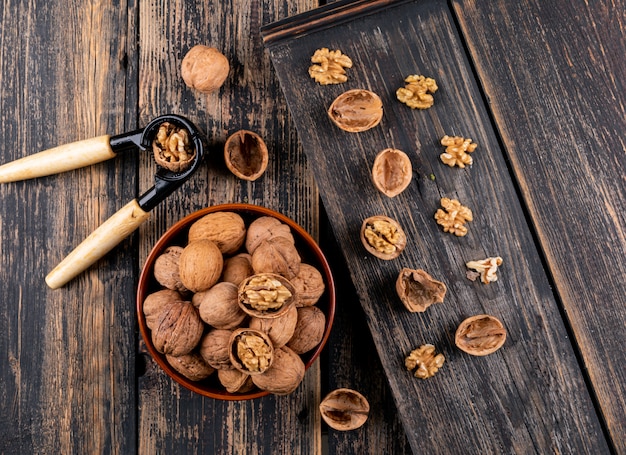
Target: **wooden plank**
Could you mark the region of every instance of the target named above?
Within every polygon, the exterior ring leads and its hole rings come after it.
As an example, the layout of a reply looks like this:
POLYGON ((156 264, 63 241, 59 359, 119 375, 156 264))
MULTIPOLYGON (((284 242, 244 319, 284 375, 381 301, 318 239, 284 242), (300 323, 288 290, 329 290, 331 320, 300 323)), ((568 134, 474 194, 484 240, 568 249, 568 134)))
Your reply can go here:
MULTIPOLYGON (((0 249, 4 266, 0 270, 0 321, 2 325, 0 383, 0 453, 131 453, 136 445, 136 433, 126 430, 136 425, 134 378, 134 271, 131 239, 61 290, 51 291, 43 281, 46 273, 96 227, 135 195, 136 158, 129 156, 68 173, 0 186, 0 249)), ((1 162, 7 162, 57 145, 104 134, 115 134, 134 127, 134 117, 127 118, 125 108, 138 102, 133 84, 136 74, 134 43, 126 38, 135 34, 134 5, 121 2, 110 5, 85 1, 32 3, 5 1, 0 7, 0 74, 1 162)))
POLYGON ((331 222, 351 274, 413 451, 421 453, 499 453, 506 451, 529 453, 608 453, 608 448, 560 313, 506 165, 504 157, 446 3, 437 1, 404 1, 362 16, 357 9, 351 21, 343 13, 340 27, 298 28, 298 34, 272 39, 272 26, 264 29, 270 53, 331 222), (344 133, 333 126, 325 113, 331 101, 344 90, 365 87, 381 95, 385 113, 381 125, 362 134, 344 133), (494 314, 504 321, 509 337, 503 349, 485 358, 470 357, 453 346, 454 330, 465 317, 482 313, 494 314), (449 286, 446 301, 422 314, 407 313, 392 290, 400 267, 423 268, 449 286), (363 218, 381 213, 397 219, 409 235, 409 245, 397 260, 384 262, 366 254, 357 235, 363 218), (394 199, 385 198, 372 186, 369 175, 375 154, 390 145, 408 152, 415 170, 411 187, 394 199), (309 57, 321 46, 342 50, 356 62, 345 85, 320 87, 308 78, 309 57), (406 75, 416 73, 434 77, 440 86, 433 109, 414 112, 395 100, 395 92, 406 75), (459 238, 443 233, 432 219, 442 196, 456 197, 476 212, 467 237, 459 238), (433 343, 447 356, 447 363, 436 377, 422 382, 405 371, 403 361, 408 352, 423 343, 433 343), (447 169, 438 159, 442 149, 438 142, 444 134, 469 136, 479 144, 471 169, 447 169), (505 260, 498 282, 486 286, 466 279, 464 262, 498 254, 505 260))
POLYGON ((626 234, 624 230, 626 207, 626 146, 623 141, 626 128, 626 62, 625 1, 483 2, 454 1, 455 10, 489 102, 552 275, 555 288, 567 317, 617 453, 626 453, 626 355, 623 347, 626 342, 626 234))
MULTIPOLYGON (((205 164, 187 184, 155 209, 153 220, 141 228, 140 265, 160 235, 178 219, 202 207, 227 202, 247 202, 266 206, 279 211, 295 220, 315 237, 319 235, 317 190, 296 137, 291 131, 286 106, 258 32, 262 24, 317 6, 310 1, 283 1, 266 3, 237 1, 215 2, 167 2, 159 4, 144 1, 140 3, 140 119, 143 124, 155 116, 170 112, 186 115, 207 132, 210 152, 205 164), (187 50, 196 44, 211 45, 221 50, 231 62, 231 73, 220 92, 205 96, 192 91, 185 86, 180 75, 180 63, 187 50), (223 144, 229 134, 240 129, 251 129, 265 138, 270 152, 270 162, 265 175, 255 182, 239 181, 226 169, 222 154, 223 144)), ((318 362, 307 372, 304 383, 291 395, 284 397, 271 396, 247 402, 223 402, 195 395, 172 382, 147 358, 146 372, 139 379, 139 453, 209 453, 308 454, 321 452, 320 416, 316 409, 320 399, 320 371, 318 362)), ((155 166, 148 155, 141 160, 141 187, 149 187, 155 166)))

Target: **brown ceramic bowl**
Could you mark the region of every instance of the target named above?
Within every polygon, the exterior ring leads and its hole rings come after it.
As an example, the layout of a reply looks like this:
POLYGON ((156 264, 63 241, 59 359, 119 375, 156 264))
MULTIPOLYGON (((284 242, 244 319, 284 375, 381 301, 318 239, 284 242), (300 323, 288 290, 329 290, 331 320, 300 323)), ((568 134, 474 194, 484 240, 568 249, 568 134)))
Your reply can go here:
POLYGON ((137 313, 139 328, 148 351, 159 366, 176 382, 190 390, 207 397, 224 400, 247 400, 269 395, 268 392, 256 389, 246 393, 230 393, 219 383, 216 372, 203 381, 192 381, 179 373, 169 365, 164 355, 157 351, 152 341, 150 330, 147 326, 143 310, 143 303, 147 295, 162 288, 153 277, 153 269, 156 258, 169 246, 176 245, 185 246, 187 239, 188 228, 197 220, 210 213, 222 211, 232 211, 242 216, 247 226, 255 219, 261 216, 271 216, 290 226, 298 250, 303 262, 316 266, 323 276, 325 283, 325 292, 315 306, 322 310, 326 317, 326 326, 322 340, 317 347, 301 356, 307 370, 319 356, 328 339, 334 318, 335 304, 335 288, 331 272, 327 261, 318 245, 308 233, 291 219, 277 212, 263 207, 246 204, 222 204, 202 209, 182 219, 165 232, 150 252, 139 279, 137 295, 137 313))

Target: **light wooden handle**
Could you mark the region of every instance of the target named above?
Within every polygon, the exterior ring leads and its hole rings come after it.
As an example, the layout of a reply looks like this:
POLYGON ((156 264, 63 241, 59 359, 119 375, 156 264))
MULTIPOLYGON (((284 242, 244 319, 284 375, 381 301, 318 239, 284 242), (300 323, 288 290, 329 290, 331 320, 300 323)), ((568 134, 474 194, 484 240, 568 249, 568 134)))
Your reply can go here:
POLYGON ((107 253, 140 226, 150 215, 139 206, 137 200, 133 200, 113 215, 93 232, 57 266, 48 274, 45 280, 50 288, 56 289, 64 285, 86 269, 107 253))
POLYGON ((0 166, 0 183, 11 182, 45 176, 80 168, 110 159, 116 155, 111 148, 109 134, 98 137, 62 145, 22 158, 0 166))

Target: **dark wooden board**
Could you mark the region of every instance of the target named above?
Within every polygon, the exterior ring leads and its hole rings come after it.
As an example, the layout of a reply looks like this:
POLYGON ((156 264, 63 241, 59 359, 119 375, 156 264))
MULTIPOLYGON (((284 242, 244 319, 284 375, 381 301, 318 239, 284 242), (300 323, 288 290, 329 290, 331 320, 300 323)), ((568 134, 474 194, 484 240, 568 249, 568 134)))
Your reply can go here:
MULTIPOLYGON (((0 185, 0 284, 0 453, 132 453, 136 446, 136 433, 127 429, 136 427, 135 360, 134 266, 133 237, 63 289, 52 291, 45 285, 44 276, 95 228, 136 195, 136 156, 120 156, 115 160, 79 170, 34 180, 0 185)), ((137 104, 135 41, 125 39, 136 32, 136 6, 122 2, 100 5, 95 14, 91 2, 4 2, 0 6, 0 79, 1 163, 7 162, 61 144, 105 134, 114 134, 136 128, 136 116, 125 108, 137 104)))
POLYGON ((577 0, 546 2, 491 2, 457 1, 453 3, 485 93, 488 98, 512 167, 525 200, 552 275, 556 291, 567 316, 617 454, 626 452, 626 271, 626 146, 624 142, 626 127, 626 4, 623 0, 605 3, 577 0))
POLYGON ((411 446, 416 453, 499 453, 508 451, 530 453, 607 453, 608 449, 573 348, 507 167, 507 165, 446 2, 356 2, 351 5, 341 2, 310 14, 264 28, 265 40, 326 209, 356 289, 411 446), (351 88, 370 88, 381 96, 386 114, 377 128, 358 134, 341 132, 326 117, 327 106, 340 93, 351 88), (498 353, 482 358, 470 357, 453 347, 455 327, 466 317, 478 313, 490 313, 503 320, 509 335, 506 345, 498 353), (422 314, 407 313, 395 295, 394 284, 399 269, 405 266, 424 269, 448 285, 446 301, 422 314), (364 217, 382 213, 397 219, 410 236, 409 246, 397 260, 386 262, 366 255, 357 235, 364 217), (370 171, 374 156, 389 145, 408 152, 415 171, 411 187, 394 199, 386 198, 371 185, 370 171), (345 85, 320 87, 306 75, 311 54, 322 46, 342 50, 356 62, 345 85), (395 100, 395 93, 406 75, 416 73, 434 77, 440 86, 433 109, 415 112, 395 100), (441 196, 455 197, 475 211, 468 236, 460 239, 443 233, 433 218, 441 196), (409 375, 402 362, 411 349, 429 341, 446 355, 447 362, 437 376, 423 382, 409 375), (437 159, 442 150, 439 141, 444 134, 469 136, 479 144, 471 169, 449 169, 437 159), (497 282, 487 286, 465 279, 465 261, 499 254, 505 260, 497 282))

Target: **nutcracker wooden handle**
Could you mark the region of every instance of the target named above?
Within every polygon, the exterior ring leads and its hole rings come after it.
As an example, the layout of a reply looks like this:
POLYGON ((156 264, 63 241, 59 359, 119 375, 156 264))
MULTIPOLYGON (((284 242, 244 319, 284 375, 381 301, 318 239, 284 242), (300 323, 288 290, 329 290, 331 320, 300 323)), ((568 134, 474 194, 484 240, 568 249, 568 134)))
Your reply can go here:
POLYGON ((56 289, 64 285, 93 264, 107 253, 139 227, 145 221, 150 217, 149 212, 144 211, 136 200, 133 200, 113 215, 94 231, 48 274, 45 280, 50 288, 56 289))
POLYGON ((110 135, 105 135, 62 145, 27 156, 0 166, 0 183, 12 182, 46 176, 83 167, 110 159, 116 156, 110 144, 110 135))

